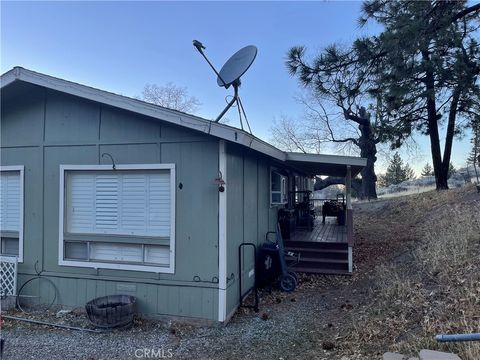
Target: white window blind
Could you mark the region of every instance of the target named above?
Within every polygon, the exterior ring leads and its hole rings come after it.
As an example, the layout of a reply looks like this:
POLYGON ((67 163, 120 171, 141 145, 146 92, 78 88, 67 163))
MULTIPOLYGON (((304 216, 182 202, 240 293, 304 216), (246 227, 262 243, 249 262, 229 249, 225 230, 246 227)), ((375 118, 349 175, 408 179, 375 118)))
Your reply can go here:
POLYGON ((170 255, 168 247, 161 246, 147 245, 145 247, 145 262, 148 263, 159 264, 163 264, 165 265, 169 264, 170 258, 169 260, 170 255))
POLYGON ((21 194, 20 171, 6 171, 0 173, 0 230, 5 231, 13 231, 18 232, 20 228, 20 224, 21 194))
POLYGON ((272 170, 271 175, 271 187, 270 191, 271 199, 271 204, 283 204, 288 201, 287 196, 287 188, 286 177, 272 170))
POLYGON ((91 243, 91 249, 90 258, 93 260, 121 262, 143 262, 143 252, 142 245, 127 244, 105 243, 91 243))
POLYGON ((151 170, 145 171, 71 171, 67 172, 67 187, 66 192, 67 204, 66 208, 67 222, 67 233, 113 234, 166 237, 170 236, 171 216, 170 170, 151 170))

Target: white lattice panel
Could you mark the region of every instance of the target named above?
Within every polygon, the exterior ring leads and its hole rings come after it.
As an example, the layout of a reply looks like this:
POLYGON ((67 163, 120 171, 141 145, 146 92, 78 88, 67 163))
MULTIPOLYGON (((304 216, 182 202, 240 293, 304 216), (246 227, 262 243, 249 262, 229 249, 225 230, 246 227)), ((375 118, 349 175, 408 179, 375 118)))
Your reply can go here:
POLYGON ((17 275, 17 258, 15 257, 0 256, 0 297, 4 298, 5 296, 12 295, 16 295, 17 275))

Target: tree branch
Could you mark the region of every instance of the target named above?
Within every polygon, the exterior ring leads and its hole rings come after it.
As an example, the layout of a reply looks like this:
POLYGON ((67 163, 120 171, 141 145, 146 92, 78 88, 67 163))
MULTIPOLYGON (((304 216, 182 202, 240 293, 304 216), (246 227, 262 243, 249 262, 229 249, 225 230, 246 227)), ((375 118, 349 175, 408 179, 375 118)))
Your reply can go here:
POLYGON ((476 4, 467 8, 466 8, 458 13, 452 17, 451 21, 452 23, 458 20, 471 13, 476 11, 480 11, 480 3, 479 3, 477 4, 476 4))

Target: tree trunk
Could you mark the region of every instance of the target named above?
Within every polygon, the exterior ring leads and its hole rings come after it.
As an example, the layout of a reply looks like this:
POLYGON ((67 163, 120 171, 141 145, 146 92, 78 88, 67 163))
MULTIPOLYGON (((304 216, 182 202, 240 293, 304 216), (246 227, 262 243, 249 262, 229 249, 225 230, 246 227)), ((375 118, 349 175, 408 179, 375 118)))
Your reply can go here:
POLYGON ((449 114, 447 129, 446 134, 444 151, 442 165, 442 172, 447 172, 447 179, 450 165, 451 154, 453 142, 457 112, 458 104, 460 96, 460 88, 458 87, 454 92, 451 103, 449 114))
POLYGON ((361 190, 359 194, 360 198, 364 199, 367 198, 368 200, 377 198, 376 185, 377 178, 375 172, 374 166, 377 159, 376 154, 377 152, 376 147, 376 143, 371 123, 368 118, 367 118, 364 124, 359 124, 360 136, 358 141, 358 145, 360 149, 360 156, 367 159, 367 163, 361 172, 362 179, 361 190))
POLYGON ((442 162, 439 133, 438 128, 438 121, 436 109, 434 73, 428 68, 428 64, 430 61, 430 57, 427 51, 422 51, 423 60, 427 64, 425 72, 425 84, 427 92, 427 97, 426 101, 428 118, 428 131, 430 139, 432 158, 437 190, 443 190, 448 189, 448 167, 445 169, 442 162))

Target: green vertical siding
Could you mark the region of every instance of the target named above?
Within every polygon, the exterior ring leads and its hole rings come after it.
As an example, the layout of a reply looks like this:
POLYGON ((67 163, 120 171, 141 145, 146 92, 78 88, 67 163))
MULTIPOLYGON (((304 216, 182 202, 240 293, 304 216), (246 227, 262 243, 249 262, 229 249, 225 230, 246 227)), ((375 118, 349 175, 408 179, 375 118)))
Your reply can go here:
POLYGON ((1 97, 1 130, 0 134, 2 147, 13 146, 35 146, 43 142, 44 113, 45 107, 45 93, 43 89, 33 85, 26 84, 22 87, 14 86, 10 86, 8 90, 2 88, 1 97), (28 92, 28 96, 24 95, 28 92))
POLYGON ((53 281, 58 289, 57 303, 72 306, 83 306, 89 299, 108 294, 125 293, 137 296, 140 311, 146 313, 194 317, 216 320, 218 312, 218 285, 215 281, 218 277, 218 188, 212 183, 218 172, 218 139, 125 111, 25 83, 14 83, 1 90, 1 165, 25 165, 24 263, 19 265, 19 285, 34 275, 34 265, 53 281), (111 154, 117 164, 148 163, 176 163, 176 221, 175 274, 170 274, 71 267, 58 265, 59 193, 59 164, 110 164, 110 158, 100 158, 105 151, 111 154))
POLYGON ((244 240, 244 211, 243 207, 244 195, 244 184, 243 179, 244 167, 243 156, 230 151, 230 146, 227 146, 227 182, 226 186, 227 192, 227 279, 227 316, 237 302, 238 296, 238 247, 244 240), (234 273, 234 277, 230 276, 234 273))
MULTIPOLYGON (((244 162, 243 185, 244 189, 243 208, 244 217, 243 218, 243 241, 258 244, 258 210, 257 206, 258 202, 258 162, 256 157, 244 156, 244 162)), ((242 289, 248 289, 253 286, 255 277, 250 271, 255 269, 254 255, 252 247, 246 247, 242 252, 244 274, 242 274, 242 289)))
POLYGON ((116 163, 122 164, 149 163, 160 163, 160 145, 157 143, 151 143, 147 144, 131 144, 109 145, 99 145, 100 163, 103 164, 112 164, 111 159, 107 156, 102 157, 101 154, 107 153, 112 156, 116 163))
MULTIPOLYGON (((258 249, 265 240, 265 236, 268 231, 274 231, 277 220, 278 207, 270 207, 270 168, 272 164, 263 156, 230 143, 227 149, 227 250, 228 255, 227 266, 227 276, 231 279, 227 284, 227 314, 231 313, 239 303, 239 277, 238 246, 243 243, 255 243, 258 249)), ((250 248, 245 248, 242 258, 242 290, 244 291, 253 286, 254 277, 248 275, 255 266, 253 253, 250 248)))
MULTIPOLYGON (((34 265, 37 260, 41 268, 43 261, 43 251, 42 247, 43 235, 43 193, 42 189, 43 159, 42 153, 40 147, 23 147, 19 148, 2 148, 0 155, 1 165, 25 165, 24 180, 24 262, 21 264, 22 268, 30 272, 34 272, 34 265)), ((1 123, 3 126, 3 117, 1 123)))
POLYGON ((218 142, 192 142, 190 143, 166 143, 161 145, 162 157, 162 163, 177 163, 177 179, 176 212, 177 216, 176 239, 181 240, 176 243, 177 262, 175 278, 191 282, 195 276, 202 281, 211 281, 214 277, 218 278, 218 187, 212 182, 218 174, 218 142))
POLYGON ((71 96, 54 91, 48 90, 46 95, 45 122, 45 141, 50 144, 61 143, 79 143, 96 142, 98 138, 100 115, 100 104, 71 96))
MULTIPOLYGON (((43 212, 44 220, 43 243, 37 244, 44 252, 44 260, 41 264, 41 270, 53 272, 64 272, 80 274, 94 274, 97 272, 93 269, 87 268, 62 267, 58 265, 59 231, 59 181, 60 175, 59 168, 60 164, 95 164, 98 160, 98 156, 96 146, 91 145, 87 146, 44 146, 44 174, 43 187, 44 193, 43 212)), ((31 251, 31 245, 26 237, 25 252, 31 251)), ((37 184, 41 189, 42 180, 37 184)))

